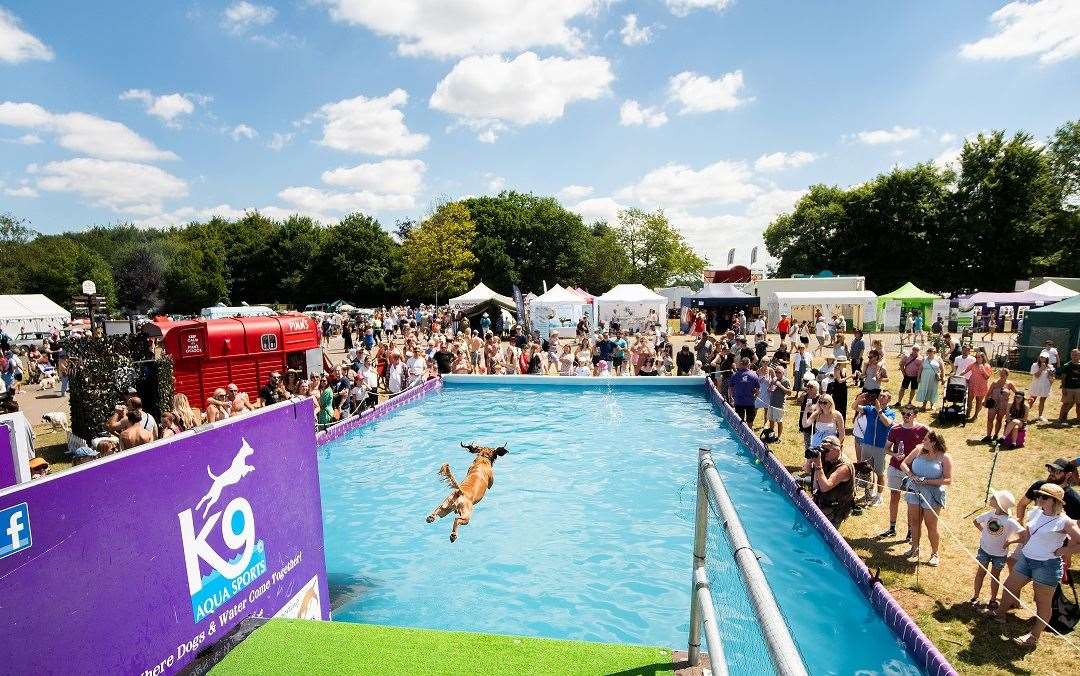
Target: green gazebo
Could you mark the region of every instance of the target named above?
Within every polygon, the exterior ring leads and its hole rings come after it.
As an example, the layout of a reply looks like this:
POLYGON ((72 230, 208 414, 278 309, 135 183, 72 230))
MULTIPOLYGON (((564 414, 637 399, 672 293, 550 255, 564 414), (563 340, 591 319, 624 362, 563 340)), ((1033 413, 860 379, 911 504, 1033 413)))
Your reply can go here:
MULTIPOLYGON (((923 291, 912 283, 908 282, 892 292, 878 297, 877 302, 877 315, 884 324, 884 310, 887 302, 900 300, 901 304, 901 321, 908 310, 915 310, 922 316, 927 329, 932 321, 931 314, 933 310, 933 302, 941 297, 934 294, 923 291)), ((902 326, 887 327, 883 330, 902 330, 902 326)))
POLYGON ((1059 364, 1069 361, 1068 355, 1071 348, 1080 346, 1080 294, 1070 298, 1041 307, 1033 307, 1026 310, 1023 316, 1022 336, 1020 342, 1019 364, 1021 369, 1026 370, 1030 368, 1030 364, 1037 358, 1046 339, 1053 341, 1059 352, 1059 364))

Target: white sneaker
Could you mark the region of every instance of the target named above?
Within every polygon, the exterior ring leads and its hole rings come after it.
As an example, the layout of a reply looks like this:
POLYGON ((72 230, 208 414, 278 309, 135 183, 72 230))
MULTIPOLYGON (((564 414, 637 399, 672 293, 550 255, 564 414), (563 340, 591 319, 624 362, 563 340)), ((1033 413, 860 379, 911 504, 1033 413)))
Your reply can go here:
POLYGON ((875 494, 875 495, 869 505, 869 507, 877 507, 881 505, 883 501, 881 494, 875 494))

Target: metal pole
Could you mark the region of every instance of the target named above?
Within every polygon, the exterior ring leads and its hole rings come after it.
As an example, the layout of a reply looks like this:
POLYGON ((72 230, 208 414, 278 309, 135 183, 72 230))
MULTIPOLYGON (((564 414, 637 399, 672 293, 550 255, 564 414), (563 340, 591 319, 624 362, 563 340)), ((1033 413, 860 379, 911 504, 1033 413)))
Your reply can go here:
POLYGON ((699 568, 704 566, 706 547, 708 520, 708 506, 704 483, 699 471, 697 479, 697 493, 692 570, 691 602, 690 615, 690 630, 688 642, 688 661, 692 666, 696 666, 700 663, 701 619, 701 611, 699 597, 697 593, 697 572, 699 568))
POLYGON ((702 449, 699 453, 699 470, 708 495, 725 525, 736 563, 745 582, 749 598, 753 607, 777 673, 783 676, 807 676, 807 669, 784 620, 757 558, 743 529, 736 510, 724 486, 708 449, 702 449))

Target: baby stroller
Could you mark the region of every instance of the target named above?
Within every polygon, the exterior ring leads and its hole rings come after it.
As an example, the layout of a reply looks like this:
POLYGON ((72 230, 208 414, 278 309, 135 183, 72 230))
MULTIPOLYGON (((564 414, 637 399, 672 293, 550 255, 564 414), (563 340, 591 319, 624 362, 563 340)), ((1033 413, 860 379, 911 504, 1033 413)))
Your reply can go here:
POLYGON ((947 381, 942 408, 938 415, 938 420, 947 420, 966 421, 966 406, 968 391, 968 383, 964 376, 952 375, 947 381))

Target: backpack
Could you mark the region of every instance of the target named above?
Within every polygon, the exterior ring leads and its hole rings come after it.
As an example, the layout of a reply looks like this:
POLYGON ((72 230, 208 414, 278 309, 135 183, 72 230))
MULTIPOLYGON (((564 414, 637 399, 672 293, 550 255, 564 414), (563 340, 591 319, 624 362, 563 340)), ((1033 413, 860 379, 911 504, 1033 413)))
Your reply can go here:
POLYGON ((1052 601, 1051 615, 1048 623, 1051 628, 1062 634, 1069 634, 1080 621, 1080 604, 1077 599, 1077 594, 1074 584, 1070 581, 1069 586, 1072 590, 1073 600, 1067 599, 1060 584, 1056 588, 1052 601))

